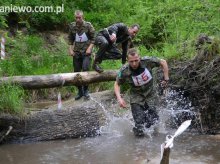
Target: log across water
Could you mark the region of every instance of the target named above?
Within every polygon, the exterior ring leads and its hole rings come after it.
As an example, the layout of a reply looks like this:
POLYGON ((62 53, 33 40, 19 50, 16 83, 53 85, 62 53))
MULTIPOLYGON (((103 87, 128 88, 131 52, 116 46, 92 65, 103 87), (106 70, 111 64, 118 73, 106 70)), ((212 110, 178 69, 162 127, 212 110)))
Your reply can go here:
POLYGON ((26 89, 34 89, 49 88, 65 86, 76 85, 74 86, 100 82, 111 81, 115 81, 117 73, 117 71, 115 70, 107 70, 109 71, 105 71, 102 73, 98 73, 93 71, 89 72, 83 72, 69 73, 65 73, 46 75, 42 75, 24 76, 20 76, 4 77, 0 78, 0 86, 4 83, 9 83, 17 84, 21 86, 26 89))

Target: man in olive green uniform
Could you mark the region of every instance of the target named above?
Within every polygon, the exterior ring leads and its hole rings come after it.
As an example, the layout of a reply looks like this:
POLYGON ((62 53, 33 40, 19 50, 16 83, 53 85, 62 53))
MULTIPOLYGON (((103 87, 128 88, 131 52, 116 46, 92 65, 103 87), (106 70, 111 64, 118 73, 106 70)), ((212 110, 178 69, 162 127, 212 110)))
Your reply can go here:
MULTIPOLYGON (((83 16, 83 12, 79 10, 78 10, 76 11, 75 12, 75 21, 70 24, 68 37, 69 45, 69 54, 74 57, 73 58, 73 62, 74 72, 87 71, 89 70, 91 61, 91 57, 92 49, 94 45, 95 30, 91 23, 89 22, 84 21, 83 16)), ((77 100, 84 96, 87 98, 89 98, 88 86, 78 86, 78 93, 74 100, 77 100)))
POLYGON ((144 136, 144 127, 148 128, 152 125, 157 121, 159 117, 156 112, 155 107, 148 106, 149 97, 153 96, 154 91, 153 84, 152 68, 161 66, 164 76, 164 80, 160 83, 164 86, 166 86, 169 79, 167 62, 165 60, 154 57, 148 57, 140 58, 137 50, 133 48, 128 51, 128 63, 122 67, 118 73, 114 87, 115 93, 118 101, 121 107, 126 108, 126 103, 120 94, 120 85, 126 83, 130 84, 130 103, 133 117, 135 122, 135 126, 133 129, 135 135, 140 136, 144 136))

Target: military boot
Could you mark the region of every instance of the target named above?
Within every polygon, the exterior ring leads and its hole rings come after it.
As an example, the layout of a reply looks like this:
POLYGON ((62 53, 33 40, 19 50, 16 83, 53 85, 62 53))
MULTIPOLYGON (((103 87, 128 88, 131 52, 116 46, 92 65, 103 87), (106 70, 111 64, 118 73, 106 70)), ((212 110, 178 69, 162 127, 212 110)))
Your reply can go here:
POLYGON ((75 98, 75 100, 79 100, 83 95, 83 88, 84 87, 80 86, 78 88, 78 93, 75 98))
POLYGON ((84 93, 84 97, 87 99, 91 98, 90 97, 89 93, 88 86, 84 86, 83 89, 84 93))
POLYGON ((137 126, 133 127, 133 131, 135 136, 139 137, 143 137, 144 136, 144 132, 142 128, 140 127, 135 127, 137 126))
POLYGON ((96 57, 95 60, 94 60, 92 68, 99 73, 102 73, 104 71, 99 65, 98 66, 99 62, 96 57))

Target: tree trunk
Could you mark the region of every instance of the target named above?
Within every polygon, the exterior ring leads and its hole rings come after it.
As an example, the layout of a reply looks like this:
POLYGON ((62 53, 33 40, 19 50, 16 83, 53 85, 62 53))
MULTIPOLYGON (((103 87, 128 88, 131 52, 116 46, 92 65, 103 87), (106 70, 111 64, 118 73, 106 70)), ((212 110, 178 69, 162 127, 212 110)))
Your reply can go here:
POLYGON ((107 70, 109 71, 105 71, 102 73, 98 73, 93 71, 89 72, 66 73, 65 73, 46 75, 26 76, 22 76, 4 77, 0 78, 0 86, 4 83, 9 83, 18 84, 24 88, 27 89, 34 89, 49 88, 74 85, 76 86, 79 85, 83 85, 92 83, 108 81, 114 81, 118 72, 115 70, 107 70))
POLYGON ((33 113, 23 118, 20 118, 16 116, 8 115, 0 115, 0 136, 3 136, 10 126, 13 127, 11 131, 3 141, 3 142, 8 143, 13 143, 22 142, 20 143, 28 142, 59 139, 83 137, 96 135, 99 128, 99 121, 97 111, 95 107, 85 107, 79 106, 77 107, 69 107, 64 110, 45 110, 38 112, 33 113))

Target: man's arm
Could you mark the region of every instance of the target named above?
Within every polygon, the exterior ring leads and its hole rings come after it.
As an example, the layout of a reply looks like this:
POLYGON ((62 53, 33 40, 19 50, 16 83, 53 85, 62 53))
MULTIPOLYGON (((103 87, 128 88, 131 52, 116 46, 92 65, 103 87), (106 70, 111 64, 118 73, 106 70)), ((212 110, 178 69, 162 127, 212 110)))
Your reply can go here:
POLYGON ((74 51, 74 46, 75 36, 72 32, 71 28, 72 24, 69 25, 68 40, 69 47, 68 51, 70 56, 74 56, 74 52, 73 49, 74 51))
POLYGON ((126 62, 127 53, 128 47, 128 40, 122 43, 122 64, 125 64, 126 62))
POLYGON ((169 72, 168 65, 166 61, 167 60, 161 59, 160 60, 160 64, 162 68, 164 76, 164 80, 167 81, 169 80, 169 72))
POLYGON ((109 37, 112 42, 115 42, 116 41, 118 36, 116 35, 120 32, 118 31, 126 31, 127 30, 127 26, 122 23, 118 23, 114 24, 107 28, 109 32, 109 37))
POLYGON ((126 103, 122 97, 121 98, 120 90, 120 86, 116 80, 114 86, 114 91, 118 101, 120 105, 120 107, 126 108, 126 103))
POLYGON ((74 46, 75 45, 69 45, 69 50, 68 48, 69 52, 68 50, 70 56, 74 56, 74 50, 73 52, 74 46))
POLYGON ((85 53, 90 55, 92 52, 93 46, 94 48, 95 36, 95 30, 92 24, 90 22, 89 25, 89 34, 90 44, 87 49, 86 51, 87 52, 85 53))

